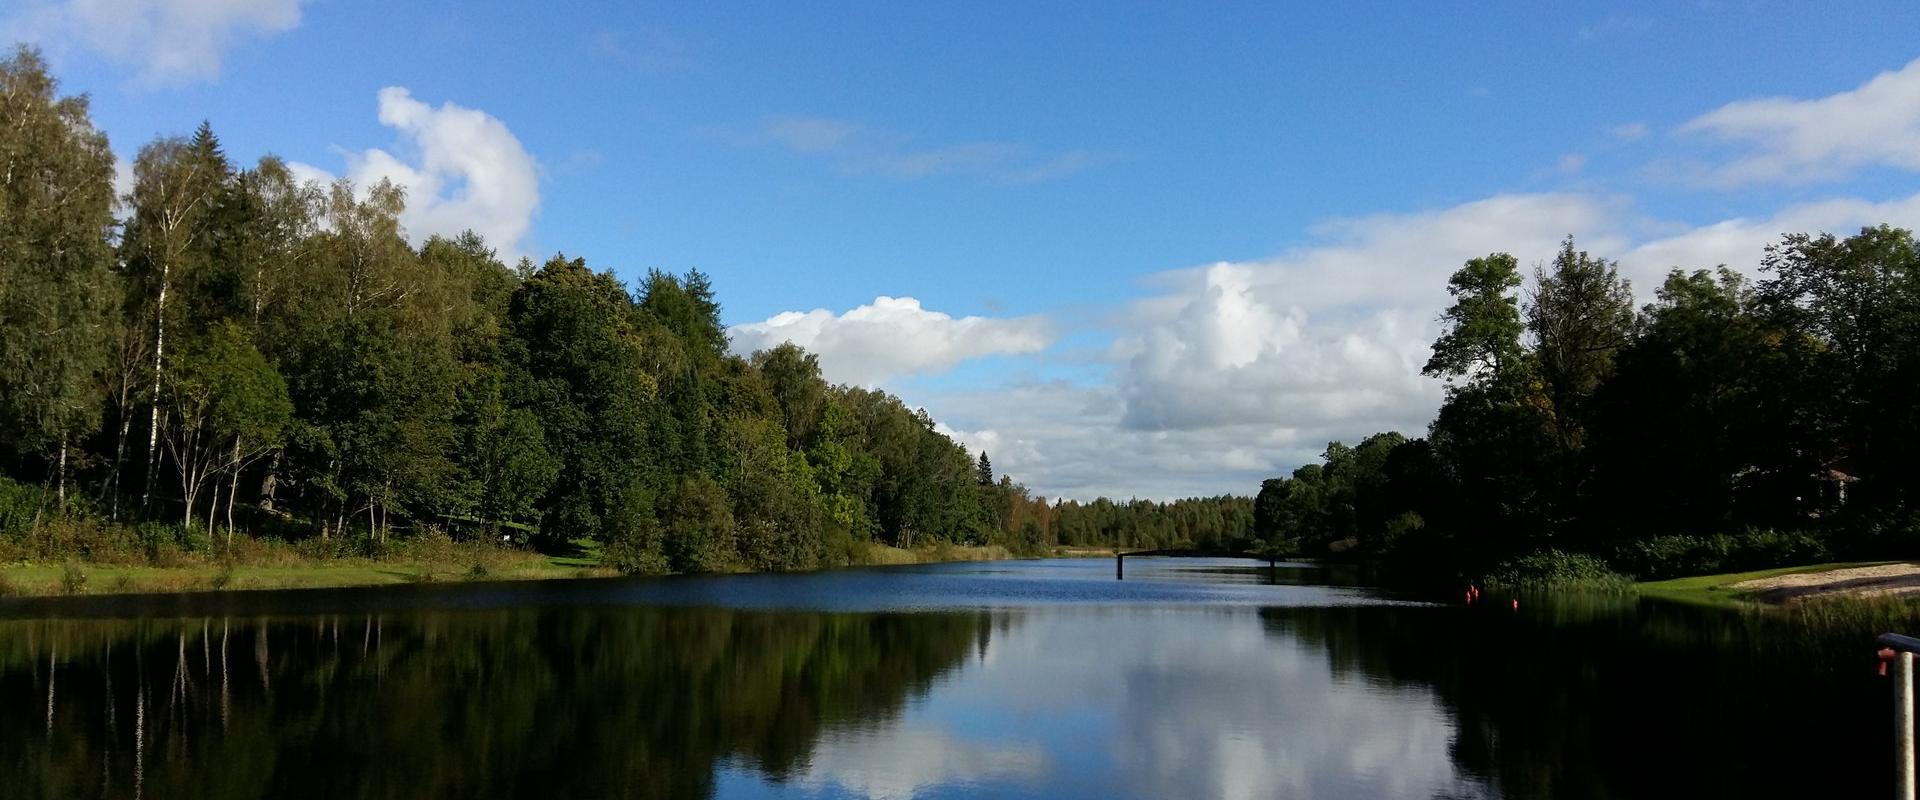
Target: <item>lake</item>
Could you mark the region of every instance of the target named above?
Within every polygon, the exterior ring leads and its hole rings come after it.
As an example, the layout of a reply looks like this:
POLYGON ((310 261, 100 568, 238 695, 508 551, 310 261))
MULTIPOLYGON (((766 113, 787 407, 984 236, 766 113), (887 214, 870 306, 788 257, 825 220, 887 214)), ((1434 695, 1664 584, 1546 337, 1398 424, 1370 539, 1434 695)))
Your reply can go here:
POLYGON ((956 564, 767 575, 0 601, 0 798, 287 798, 650 797, 797 798, 1566 798, 1883 796, 1891 791, 1891 688, 1875 674, 1871 638, 1807 634, 1770 615, 1705 609, 1621 596, 1497 597, 1474 608, 1379 590, 1348 569, 1216 559, 1132 559, 1118 581, 1111 559, 956 564))

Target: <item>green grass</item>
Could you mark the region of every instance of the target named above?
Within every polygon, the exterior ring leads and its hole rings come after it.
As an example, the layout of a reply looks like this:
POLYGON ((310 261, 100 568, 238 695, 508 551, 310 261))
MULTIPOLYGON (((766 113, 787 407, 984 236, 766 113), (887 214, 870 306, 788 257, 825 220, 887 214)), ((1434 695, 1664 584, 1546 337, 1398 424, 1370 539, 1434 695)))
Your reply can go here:
POLYGON ((1776 568, 1744 572, 1703 575, 1640 583, 1636 586, 1643 595, 1683 602, 1719 607, 1749 607, 1759 604, 1748 592, 1732 588, 1732 584, 1784 575, 1880 565, 1895 562, 1879 561, 1862 562, 1839 562, 1776 568))
MULTIPOLYGON (((157 566, 39 561, 0 564, 0 596, 160 593, 229 590, 359 587, 399 584, 488 580, 534 580, 611 576, 619 573, 601 564, 597 542, 577 540, 571 554, 552 556, 516 551, 483 551, 477 559, 472 551, 436 552, 387 559, 347 558, 311 561, 280 553, 281 562, 227 566, 211 561, 174 566, 157 566)), ((908 550, 876 544, 867 545, 855 562, 864 565, 912 564, 948 561, 979 561, 1012 558, 1012 554, 1000 546, 967 547, 942 543, 908 550)))
POLYGON ((575 548, 575 553, 567 555, 556 555, 549 559, 552 564, 562 567, 579 568, 596 568, 601 566, 601 543, 594 540, 581 538, 571 540, 570 544, 575 548))
MULTIPOLYGON (((86 594, 112 594, 191 591, 350 587, 473 580, 530 580, 580 577, 612 574, 590 563, 566 563, 580 560, 528 557, 491 565, 478 575, 469 566, 401 561, 387 562, 354 559, 319 564, 222 566, 214 564, 168 567, 79 564, 86 594)), ((0 565, 0 585, 6 593, 21 595, 55 595, 67 593, 63 577, 65 564, 34 563, 0 565)))

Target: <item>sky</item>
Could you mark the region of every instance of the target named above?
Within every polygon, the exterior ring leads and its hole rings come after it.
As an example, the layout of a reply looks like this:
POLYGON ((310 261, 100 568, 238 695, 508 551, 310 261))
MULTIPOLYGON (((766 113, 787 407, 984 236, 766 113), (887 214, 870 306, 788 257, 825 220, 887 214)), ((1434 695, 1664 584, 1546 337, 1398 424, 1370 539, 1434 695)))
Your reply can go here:
POLYGON ((1619 264, 1645 302, 1669 269, 1727 265, 1755 274, 1764 245, 1789 231, 1849 233, 1866 224, 1920 225, 1920 5, 1908 3, 1486 3, 1310 3, 558 3, 324 0, 12 0, 0 6, 0 39, 41 47, 68 93, 83 93, 123 162, 157 136, 186 134, 205 119, 241 163, 275 153, 308 179, 392 180, 408 188, 411 238, 475 229, 507 259, 565 254, 632 280, 651 268, 711 274, 738 352, 794 341, 817 353, 828 379, 893 391, 1040 495, 1081 499, 1246 494, 1340 442, 1387 430, 1423 435, 1443 388, 1420 374, 1447 300, 1445 278, 1468 257, 1510 251, 1531 268, 1566 238, 1619 264))

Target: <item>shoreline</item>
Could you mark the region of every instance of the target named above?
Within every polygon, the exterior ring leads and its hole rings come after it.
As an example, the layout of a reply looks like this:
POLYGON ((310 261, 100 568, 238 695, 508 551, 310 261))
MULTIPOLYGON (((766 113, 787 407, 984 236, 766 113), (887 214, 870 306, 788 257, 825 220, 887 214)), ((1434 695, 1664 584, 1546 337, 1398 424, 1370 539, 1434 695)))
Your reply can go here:
MULTIPOLYGON (((20 562, 0 565, 0 600, 33 598, 283 590, 481 582, 523 582, 618 577, 622 574, 589 556, 545 556, 532 553, 504 552, 494 563, 467 565, 410 560, 380 560, 357 558, 282 564, 223 565, 211 563, 171 566, 84 563, 20 562)), ((873 543, 857 562, 808 570, 1007 560, 1021 557, 1000 546, 940 545, 908 549, 873 543)))
POLYGON ((1774 568, 1734 573, 1711 574, 1637 583, 1634 587, 1644 596, 1692 604, 1728 608, 1778 608, 1808 601, 1842 598, 1871 599, 1890 597, 1907 598, 1920 593, 1920 567, 1911 562, 1889 561, 1839 562, 1774 568))

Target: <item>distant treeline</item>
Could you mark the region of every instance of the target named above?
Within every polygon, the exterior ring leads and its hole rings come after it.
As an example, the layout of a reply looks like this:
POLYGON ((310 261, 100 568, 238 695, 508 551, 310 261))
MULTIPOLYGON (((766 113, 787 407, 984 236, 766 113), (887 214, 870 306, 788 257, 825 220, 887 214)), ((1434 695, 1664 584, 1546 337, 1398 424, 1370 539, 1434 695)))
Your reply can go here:
POLYGON ((997 543, 1027 553, 1056 543, 1231 546, 1251 538, 1250 500, 1078 505, 1037 499, 937 429, 928 415, 883 392, 827 384, 815 357, 788 343, 744 358, 732 354, 709 277, 651 271, 633 287, 575 257, 506 265, 473 233, 409 246, 399 220, 405 197, 394 185, 302 184, 278 158, 236 168, 206 124, 188 138, 160 138, 139 149, 129 194, 115 197, 113 156, 81 97, 60 97, 38 54, 21 48, 0 66, 0 534, 19 541, 51 520, 92 519, 203 550, 248 534, 384 543, 392 531, 521 538, 553 551, 580 540, 600 543, 609 561, 633 572, 803 568, 849 561, 868 541, 900 546, 997 543))
POLYGON ((1788 234, 1761 254, 1757 282, 1727 268, 1671 272, 1648 305, 1638 308, 1614 263, 1577 250, 1570 238, 1550 264, 1537 266, 1526 293, 1517 260, 1503 252, 1468 261, 1448 282, 1453 299, 1424 373, 1447 380, 1446 400, 1423 439, 1384 432, 1353 446, 1331 444, 1322 462, 1265 482, 1256 500, 1256 527, 1264 540, 1312 553, 1393 554, 1469 570, 1525 553, 1551 549, 1596 555, 1640 574, 1704 571, 1841 555, 1903 555, 1914 551, 1920 440, 1920 252, 1911 233, 1882 225, 1848 236, 1788 234))

